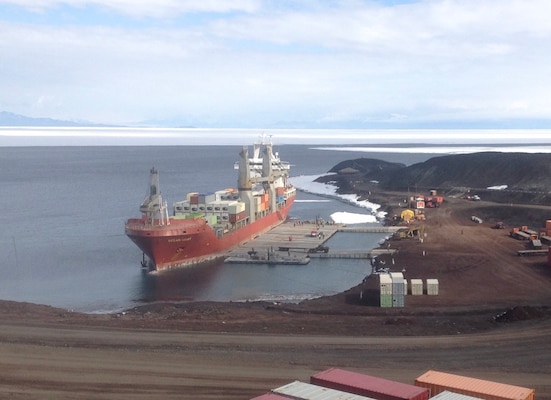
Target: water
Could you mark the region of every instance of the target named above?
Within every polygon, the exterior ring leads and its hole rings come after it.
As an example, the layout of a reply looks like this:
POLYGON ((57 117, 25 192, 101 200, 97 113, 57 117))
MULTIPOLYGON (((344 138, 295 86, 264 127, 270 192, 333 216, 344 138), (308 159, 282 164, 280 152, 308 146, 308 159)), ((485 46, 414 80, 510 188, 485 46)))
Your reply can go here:
MULTIPOLYGON (((368 261, 317 259, 305 266, 273 266, 212 263, 205 266, 174 270, 159 274, 143 274, 140 268, 141 253, 124 234, 124 223, 127 218, 139 215, 138 206, 145 196, 150 169, 153 165, 160 171, 161 189, 169 204, 184 198, 188 191, 209 192, 223 188, 236 186, 237 173, 233 168, 241 146, 170 146, 136 147, 113 146, 109 147, 0 147, 0 206, 2 211, 0 215, 0 299, 44 304, 87 312, 107 312, 120 310, 147 302, 163 300, 186 301, 212 300, 221 301, 237 301, 262 299, 292 301, 339 292, 357 284, 369 271, 368 261)), ((302 145, 286 145, 277 149, 293 166, 292 175, 321 175, 340 161, 361 157, 372 157, 409 164, 430 158, 428 154, 412 154, 323 151, 302 145)), ((359 212, 357 208, 334 199, 329 199, 310 194, 300 193, 290 215, 302 219, 326 218, 335 211, 359 212)), ((350 234, 345 238, 339 234, 328 245, 337 247, 348 246, 366 249, 376 247, 383 234, 350 234)))

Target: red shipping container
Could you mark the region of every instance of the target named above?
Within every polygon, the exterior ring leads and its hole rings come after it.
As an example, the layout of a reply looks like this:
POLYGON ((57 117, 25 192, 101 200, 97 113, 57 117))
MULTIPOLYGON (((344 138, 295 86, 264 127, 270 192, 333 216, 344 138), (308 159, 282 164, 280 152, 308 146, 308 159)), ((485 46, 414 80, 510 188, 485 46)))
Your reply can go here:
POLYGON ((245 219, 246 217, 246 212, 245 211, 235 214, 230 214, 229 217, 230 222, 233 223, 241 221, 245 219))
POLYGON ((310 377, 310 383, 329 388, 343 391, 380 400, 427 400, 429 397, 429 390, 424 388, 359 373, 333 368, 331 368, 314 375, 310 377))

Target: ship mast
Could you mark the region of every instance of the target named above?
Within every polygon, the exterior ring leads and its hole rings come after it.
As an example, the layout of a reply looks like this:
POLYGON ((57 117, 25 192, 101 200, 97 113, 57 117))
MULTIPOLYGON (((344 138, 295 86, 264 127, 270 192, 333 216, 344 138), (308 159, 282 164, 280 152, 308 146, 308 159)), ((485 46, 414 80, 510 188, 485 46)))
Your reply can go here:
POLYGON ((240 200, 246 204, 246 207, 249 211, 249 218, 251 222, 255 222, 255 217, 253 203, 252 183, 250 171, 250 164, 249 153, 248 147, 245 146, 240 153, 240 156, 238 164, 239 168, 238 181, 238 188, 239 196, 240 200))
POLYGON ((163 201, 160 190, 159 177, 158 171, 153 167, 150 171, 150 175, 148 191, 146 197, 140 206, 140 210, 146 217, 148 224, 154 224, 154 222, 157 218, 158 225, 170 225, 167 203, 163 201))
POLYGON ((270 205, 270 209, 275 211, 277 198, 276 193, 276 186, 285 185, 289 170, 289 164, 280 160, 278 154, 273 154, 273 146, 271 140, 265 141, 263 136, 261 141, 254 143, 252 159, 249 156, 249 151, 246 145, 240 153, 240 158, 236 165, 239 170, 238 181, 238 187, 240 200, 248 205, 249 215, 249 221, 254 222, 257 216, 256 204, 254 200, 253 188, 255 184, 261 184, 265 193, 269 193, 270 205))

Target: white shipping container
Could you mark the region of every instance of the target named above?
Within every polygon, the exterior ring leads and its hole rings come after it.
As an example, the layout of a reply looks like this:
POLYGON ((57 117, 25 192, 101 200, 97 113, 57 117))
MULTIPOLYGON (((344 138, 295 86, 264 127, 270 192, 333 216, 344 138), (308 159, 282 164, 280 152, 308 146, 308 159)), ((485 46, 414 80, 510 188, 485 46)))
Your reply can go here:
POLYGON ((235 204, 231 204, 229 207, 229 213, 232 214, 238 214, 244 211, 245 211, 245 203, 243 202, 236 202, 235 204))
POLYGON ((438 279, 428 279, 426 280, 427 286, 427 294, 430 295, 438 295, 439 291, 439 283, 438 279))
POLYGON ((411 294, 414 295, 423 295, 423 280, 421 279, 411 279, 410 282, 411 290, 411 294))
POLYGON ((404 292, 405 287, 403 273, 399 272, 391 272, 390 274, 392 281, 392 291, 393 295, 405 295, 405 290, 404 292))
POLYGON ((296 400, 374 400, 371 398, 354 394, 311 384, 298 381, 293 382, 272 390, 272 392, 286 396, 288 396, 296 400))
POLYGON ((444 391, 432 397, 431 400, 480 400, 481 398, 453 392, 449 391, 444 391))
POLYGON ((213 212, 218 213, 224 213, 226 214, 230 212, 230 207, 234 206, 237 202, 233 200, 226 200, 224 201, 218 201, 210 203, 211 204, 208 205, 213 207, 213 212))

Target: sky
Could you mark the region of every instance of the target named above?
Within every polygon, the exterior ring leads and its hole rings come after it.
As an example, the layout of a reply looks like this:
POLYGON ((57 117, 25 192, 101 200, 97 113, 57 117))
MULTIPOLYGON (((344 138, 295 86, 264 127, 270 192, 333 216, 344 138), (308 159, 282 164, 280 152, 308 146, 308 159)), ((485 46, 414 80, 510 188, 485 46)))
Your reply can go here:
POLYGON ((547 0, 294 0, 155 0, 0 0, 0 110, 28 116, 110 124, 218 128, 439 128, 490 127, 551 128, 551 2, 547 0))

